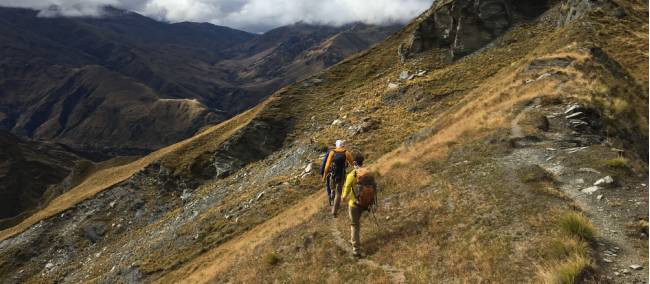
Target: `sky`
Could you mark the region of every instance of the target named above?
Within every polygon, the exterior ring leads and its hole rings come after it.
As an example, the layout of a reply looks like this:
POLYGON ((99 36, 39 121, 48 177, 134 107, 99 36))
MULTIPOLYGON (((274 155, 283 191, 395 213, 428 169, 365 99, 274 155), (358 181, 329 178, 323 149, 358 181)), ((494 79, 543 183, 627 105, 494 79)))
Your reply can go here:
POLYGON ((386 24, 409 21, 431 6, 433 0, 0 0, 0 6, 31 8, 41 11, 38 15, 45 16, 101 16, 101 7, 108 6, 129 10, 160 20, 172 22, 190 21, 195 22, 207 22, 258 33, 263 32, 275 27, 291 24, 299 21, 316 24, 340 25, 352 22, 363 22, 371 24, 386 24), (54 6, 58 6, 57 10, 49 9, 54 6))

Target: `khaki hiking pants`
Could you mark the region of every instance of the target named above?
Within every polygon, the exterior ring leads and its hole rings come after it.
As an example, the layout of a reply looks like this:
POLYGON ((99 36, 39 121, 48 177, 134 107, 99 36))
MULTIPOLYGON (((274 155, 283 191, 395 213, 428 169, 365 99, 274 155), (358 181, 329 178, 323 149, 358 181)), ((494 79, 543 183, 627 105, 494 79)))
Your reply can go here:
POLYGON ((332 213, 335 217, 340 207, 342 196, 341 198, 344 182, 345 184, 345 178, 341 178, 338 180, 334 180, 334 204, 332 208, 332 213))
POLYGON ((349 215, 351 222, 351 242, 353 249, 354 254, 360 254, 360 219, 363 212, 362 208, 356 207, 349 207, 349 215))

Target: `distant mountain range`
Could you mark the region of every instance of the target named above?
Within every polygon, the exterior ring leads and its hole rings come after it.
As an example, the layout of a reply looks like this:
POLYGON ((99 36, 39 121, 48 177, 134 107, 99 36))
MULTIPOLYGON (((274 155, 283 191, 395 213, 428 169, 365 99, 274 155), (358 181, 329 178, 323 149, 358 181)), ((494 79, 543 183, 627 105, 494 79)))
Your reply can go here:
POLYGON ((300 23, 275 29, 260 35, 205 23, 167 23, 154 20, 132 12, 108 8, 103 18, 37 18, 37 11, 14 8, 0 8, 0 128, 25 138, 58 142, 80 151, 107 155, 140 154, 154 150, 192 135, 202 127, 222 121, 254 105, 284 85, 307 77, 381 41, 401 27, 352 24, 339 27, 318 26, 300 23))

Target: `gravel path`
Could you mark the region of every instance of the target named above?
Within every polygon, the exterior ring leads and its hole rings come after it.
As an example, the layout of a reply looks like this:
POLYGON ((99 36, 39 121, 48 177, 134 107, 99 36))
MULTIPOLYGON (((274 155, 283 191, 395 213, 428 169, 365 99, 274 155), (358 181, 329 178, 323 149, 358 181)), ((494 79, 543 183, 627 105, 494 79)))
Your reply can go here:
POLYGON ((577 168, 565 165, 565 161, 570 160, 572 156, 579 152, 585 151, 591 155, 606 155, 607 147, 596 147, 602 144, 580 145, 573 147, 561 147, 569 140, 581 140, 580 134, 561 126, 565 125, 563 111, 564 107, 541 108, 534 105, 526 109, 513 120, 511 134, 513 139, 522 139, 526 141, 519 122, 525 113, 535 109, 545 112, 552 126, 545 139, 541 141, 518 143, 519 147, 500 161, 513 169, 520 168, 529 165, 538 165, 554 175, 562 191, 572 198, 590 219, 597 229, 597 242, 595 246, 599 274, 603 282, 622 283, 648 283, 648 249, 641 244, 647 241, 647 235, 643 236, 640 232, 631 232, 627 225, 638 220, 639 216, 648 216, 648 193, 647 176, 626 178, 623 186, 600 187, 593 194, 582 190, 592 187, 594 183, 606 175, 592 168, 587 164, 577 168))

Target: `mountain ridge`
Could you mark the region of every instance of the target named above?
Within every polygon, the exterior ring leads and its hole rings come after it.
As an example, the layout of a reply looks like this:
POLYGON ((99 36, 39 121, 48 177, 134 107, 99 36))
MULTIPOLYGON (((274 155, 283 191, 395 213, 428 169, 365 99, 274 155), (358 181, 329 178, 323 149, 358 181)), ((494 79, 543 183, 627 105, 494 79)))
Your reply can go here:
MULTIPOLYGON (((255 54, 245 55, 239 61, 221 64, 244 50, 239 45, 264 37, 206 23, 162 23, 132 12, 110 9, 104 18, 39 18, 34 10, 11 8, 0 8, 3 43, 0 47, 4 57, 0 65, 3 76, 0 110, 0 127, 23 137, 56 141, 89 151, 103 152, 108 155, 146 153, 189 137, 201 128, 227 119, 254 105, 284 85, 319 71, 353 53, 365 49, 397 28, 373 27, 377 36, 371 35, 368 42, 361 42, 323 64, 314 64, 306 68, 303 62, 292 62, 298 53, 344 30, 344 28, 296 25, 284 28, 285 36, 269 46, 269 56, 275 56, 266 64, 256 64, 266 70, 259 75, 241 77, 237 73, 244 69, 255 54), (107 105, 113 92, 134 92, 129 96, 141 96, 142 91, 138 84, 146 85, 148 96, 162 99, 195 100, 203 111, 188 119, 175 113, 179 127, 167 129, 141 118, 129 121, 130 125, 166 135, 148 136, 130 141, 124 139, 138 133, 121 132, 110 134, 118 138, 114 143, 109 135, 110 124, 94 124, 103 130, 86 128, 83 124, 66 125, 55 121, 65 121, 72 115, 57 106, 69 101, 78 101, 83 104, 95 105, 102 100, 107 107, 118 109, 118 105, 107 105), (104 88, 102 92, 93 94, 95 101, 86 101, 87 91, 74 97, 69 97, 70 91, 56 90, 70 83, 66 77, 77 73, 79 68, 92 65, 101 66, 114 77, 121 76, 135 84, 122 90, 104 88), (313 39, 299 49, 277 49, 285 40, 297 39, 298 34, 313 39), (61 133, 81 133, 91 131, 96 133, 91 140, 84 136, 64 137, 61 133), (300 71, 269 71, 284 65, 292 65, 300 71), (156 141, 156 143, 144 143, 138 140, 156 141)), ((106 121, 121 120, 120 116, 107 114, 97 115, 91 112, 88 117, 106 121)), ((152 113, 155 122, 168 115, 162 109, 152 113)), ((132 105, 143 104, 137 100, 130 100, 132 105)), ((259 42, 274 39, 268 37, 259 42)), ((284 47, 293 45, 285 42, 284 47)))

